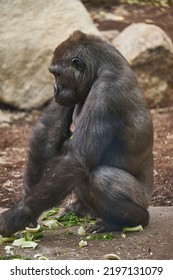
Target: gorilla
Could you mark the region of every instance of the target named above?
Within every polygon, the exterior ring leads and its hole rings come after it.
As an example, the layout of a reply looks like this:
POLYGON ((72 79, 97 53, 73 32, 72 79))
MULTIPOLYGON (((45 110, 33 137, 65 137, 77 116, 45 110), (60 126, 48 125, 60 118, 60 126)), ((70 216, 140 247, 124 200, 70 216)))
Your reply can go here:
POLYGON ((55 77, 54 90, 54 98, 43 115, 33 129, 29 145, 23 184, 24 191, 21 200, 15 205, 0 215, 0 234, 8 236, 22 229, 31 224, 35 224, 42 212, 62 202, 70 193, 74 192, 76 198, 64 212, 73 211, 78 215, 88 215, 96 218, 96 223, 88 228, 88 232, 120 231, 124 226, 131 227, 139 225, 146 226, 149 221, 149 214, 147 209, 150 203, 153 189, 153 128, 151 116, 144 96, 135 76, 128 63, 118 50, 98 36, 86 34, 76 30, 72 35, 55 49, 49 70, 55 77), (71 130, 72 123, 75 127, 72 134, 71 130))

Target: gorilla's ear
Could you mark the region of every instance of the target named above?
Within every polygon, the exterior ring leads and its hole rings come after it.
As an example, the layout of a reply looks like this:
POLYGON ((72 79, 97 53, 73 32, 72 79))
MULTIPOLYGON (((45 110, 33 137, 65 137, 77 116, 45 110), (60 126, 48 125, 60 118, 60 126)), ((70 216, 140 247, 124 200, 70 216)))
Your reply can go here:
POLYGON ((82 71, 83 69, 83 62, 81 61, 82 60, 77 57, 75 57, 71 59, 73 60, 71 61, 73 66, 79 71, 82 71))

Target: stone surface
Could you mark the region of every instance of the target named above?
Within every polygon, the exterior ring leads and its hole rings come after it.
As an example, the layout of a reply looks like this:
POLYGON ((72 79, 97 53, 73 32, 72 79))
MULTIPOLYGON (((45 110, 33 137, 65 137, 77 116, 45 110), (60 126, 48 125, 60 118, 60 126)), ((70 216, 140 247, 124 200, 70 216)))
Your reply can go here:
POLYGON ((20 0, 0 0, 0 7, 0 69, 1 73, 0 82, 0 102, 7 104, 20 109, 30 109, 42 106, 46 102, 52 97, 53 91, 53 85, 52 87, 53 78, 48 71, 48 68, 53 51, 57 45, 66 39, 74 30, 79 29, 85 32, 99 34, 91 19, 87 11, 83 5, 79 0, 50 0, 52 1, 40 0, 35 1, 33 0, 26 1, 20 0))
POLYGON ((119 31, 117 30, 108 30, 106 31, 101 31, 101 33, 104 37, 104 38, 110 42, 111 44, 113 39, 114 40, 116 36, 120 35, 119 34, 119 31))
POLYGON ((139 81, 145 92, 146 97, 150 106, 151 107, 164 106, 168 104, 173 101, 173 45, 171 40, 165 32, 160 28, 154 25, 142 23, 135 23, 137 24, 132 24, 123 30, 112 42, 115 47, 121 52, 131 65, 133 70, 134 70, 139 81))
MULTIPOLYGON (((87 259, 103 259, 104 255, 112 253, 116 254, 120 259, 127 260, 141 259, 164 260, 173 259, 173 207, 150 207, 149 210, 151 218, 148 226, 143 231, 126 233, 125 238, 122 238, 120 233, 114 233, 114 240, 104 240, 98 238, 94 240, 87 240, 87 247, 80 249, 79 244, 81 239, 85 240, 85 236, 80 236, 77 234, 79 227, 62 228, 60 227, 56 230, 47 230, 44 232, 44 236, 39 243, 38 247, 35 249, 31 249, 13 248, 14 253, 24 258, 34 259, 34 256, 38 253, 50 259, 78 260, 87 259)), ((0 257, 8 257, 6 254, 4 249, 7 244, 0 245, 0 257)))

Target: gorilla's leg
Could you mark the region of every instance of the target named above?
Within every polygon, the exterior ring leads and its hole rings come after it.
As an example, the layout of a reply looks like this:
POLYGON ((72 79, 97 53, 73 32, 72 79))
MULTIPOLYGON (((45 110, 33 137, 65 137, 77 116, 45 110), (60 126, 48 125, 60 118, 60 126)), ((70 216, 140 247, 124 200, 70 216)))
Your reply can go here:
POLYGON ((28 152, 23 182, 24 194, 27 194, 30 190, 34 188, 37 183, 41 180, 43 173, 49 166, 53 159, 57 157, 61 152, 62 147, 64 143, 70 136, 70 126, 72 121, 73 107, 68 108, 60 106, 60 105, 52 101, 47 108, 45 112, 32 130, 32 134, 29 143, 28 152))
POLYGON ((82 189, 87 189, 86 185, 88 185, 88 177, 85 172, 77 162, 68 156, 63 156, 55 159, 50 166, 44 173, 39 183, 34 186, 35 187, 28 192, 19 203, 15 205, 11 208, 0 215, 0 234, 7 236, 11 235, 15 232, 23 229, 38 218, 42 213, 43 211, 48 209, 56 205, 62 201, 76 186, 83 186, 82 189))
POLYGON ((93 218, 97 217, 98 219, 95 225, 92 225, 89 229, 90 232, 97 231, 95 232, 113 231, 120 230, 124 227, 127 226, 131 227, 139 225, 146 226, 149 220, 149 215, 147 210, 148 204, 148 198, 149 194, 146 193, 147 188, 142 188, 142 186, 133 176, 126 172, 122 170, 116 168, 106 167, 100 167, 96 172, 91 173, 90 180, 86 189, 86 185, 79 185, 79 187, 75 189, 76 197, 76 201, 66 208, 64 212, 59 215, 62 216, 70 211, 74 212, 79 216, 87 215, 93 218))
MULTIPOLYGON (((146 188, 143 189, 141 184, 130 174, 122 170, 114 168, 109 167, 100 167, 97 171, 93 173, 92 184, 90 187, 91 188, 88 192, 88 202, 95 211, 96 215, 99 219, 97 223, 89 228, 90 232, 96 231, 97 232, 120 230, 124 227, 127 226, 131 227, 139 225, 146 226, 149 220, 149 214, 147 210, 146 210, 148 206, 145 201, 148 201, 148 195, 146 192, 145 194, 146 188)), ((85 195, 85 202, 87 198, 85 195)))
POLYGON ((80 164, 68 156, 65 156, 56 158, 50 167, 44 174, 40 182, 17 204, 0 215, 0 234, 8 236, 17 231, 23 229, 38 218, 44 210, 47 210, 60 202, 73 190, 78 186, 78 196, 80 205, 92 210, 100 220, 95 225, 89 229, 96 232, 119 230, 126 226, 136 226, 140 224, 144 226, 148 224, 149 216, 146 203, 145 204, 147 194, 143 192, 142 186, 133 176, 122 170, 114 168, 102 167, 96 171, 89 174, 80 166, 80 164))
POLYGON ((145 202, 148 201, 148 194, 143 191, 147 189, 145 188, 143 189, 141 184, 130 174, 122 170, 116 168, 106 167, 101 167, 96 171, 92 173, 90 177, 90 181, 87 188, 83 185, 80 185, 76 191, 78 199, 75 204, 72 204, 70 210, 75 211, 76 214, 81 215, 86 214, 86 209, 90 213, 94 213, 97 218, 99 218, 95 225, 91 226, 89 229, 90 233, 94 231, 99 232, 120 230, 124 227, 127 226, 131 227, 139 225, 146 226, 149 220, 149 214, 147 210, 148 204, 145 202), (78 206, 78 208, 74 207, 78 206))

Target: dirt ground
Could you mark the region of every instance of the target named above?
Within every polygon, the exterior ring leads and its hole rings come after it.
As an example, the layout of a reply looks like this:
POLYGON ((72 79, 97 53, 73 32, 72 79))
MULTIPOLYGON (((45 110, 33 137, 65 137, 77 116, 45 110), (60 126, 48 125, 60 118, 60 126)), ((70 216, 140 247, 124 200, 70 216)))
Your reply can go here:
MULTIPOLYGON (((31 113, 27 113, 14 111, 13 112, 1 110, 0 113, 0 187, 0 207, 9 207, 17 201, 20 196, 22 189, 22 175, 25 163, 28 139, 33 125, 38 117, 42 113, 39 111, 35 111, 31 113)), ((153 206, 173 206, 173 181, 172 177, 173 161, 173 107, 165 108, 152 110, 152 114, 154 126, 154 159, 155 165, 154 172, 155 186, 152 203, 153 206)))
MULTIPOLYGON (((116 248, 113 241, 105 241, 95 240, 90 243, 89 248, 75 251, 78 239, 75 235, 69 236, 65 236, 59 232, 48 232, 44 238, 45 243, 41 246, 43 252, 46 253, 46 246, 51 251, 56 246, 61 247, 60 254, 57 249, 54 257, 51 253, 51 258, 66 259, 94 259, 101 258, 105 253, 110 252, 114 249, 119 254, 121 258, 130 259, 141 259, 148 258, 165 259, 169 258, 173 259, 173 249, 168 244, 169 238, 172 238, 172 232, 173 221, 169 222, 165 216, 172 207, 164 207, 162 212, 161 208, 154 208, 153 213, 158 209, 156 216, 154 216, 150 226, 146 230, 144 237, 141 232, 129 235, 128 239, 116 241, 116 248), (151 249, 157 246, 156 241, 162 240, 163 236, 167 232, 168 241, 164 241, 160 255, 154 254, 151 249), (162 217, 165 224, 162 228, 164 232, 159 233, 160 224, 157 224, 156 218, 162 217), (153 235, 152 230, 155 230, 157 239, 146 237, 153 235), (53 243, 49 247, 51 239, 53 243), (136 246, 135 237, 138 241, 136 246), (151 227, 154 222, 154 228, 151 227), (120 243, 118 248, 117 243, 120 243)), ((43 110, 30 112, 21 112, 2 107, 0 111, 0 207, 4 208, 9 207, 19 199, 22 191, 22 175, 25 163, 28 139, 32 127, 43 110)), ((173 206, 173 181, 172 177, 173 163, 173 106, 168 108, 163 108, 151 110, 153 118, 154 130, 154 160, 155 164, 154 173, 155 188, 153 193, 152 206, 173 206)), ((106 30, 115 29, 121 31, 124 27, 133 22, 145 21, 149 20, 163 28, 173 40, 173 8, 155 8, 149 7, 143 8, 126 5, 122 7, 113 7, 95 8, 87 6, 95 22, 100 30, 106 30), (119 8, 120 16, 123 12, 124 21, 105 20, 102 16, 101 9, 106 13, 111 12, 119 8)), ((4 255, 3 251, 1 246, 0 251, 0 255, 4 255)), ((25 253, 29 251, 28 248, 25 253)))
POLYGON ((88 4, 86 6, 90 12, 91 16, 97 27, 101 31, 111 30, 115 30, 122 31, 126 27, 132 23, 145 22, 145 23, 154 24, 158 26, 164 30, 170 37, 173 41, 173 7, 156 7, 149 5, 146 6, 132 5, 127 4, 123 5, 111 5, 108 3, 112 2, 108 0, 104 5, 98 7, 96 6, 94 7, 88 4), (117 20, 116 20, 109 14, 113 14, 117 16, 117 20), (123 19, 119 18, 123 16, 123 19))
MULTIPOLYGON (((10 259, 16 256, 23 259, 38 259, 38 255, 44 256, 51 260, 97 260, 104 259, 104 254, 114 254, 119 258, 123 260, 142 260, 146 259, 153 260, 161 260, 165 259, 169 260, 173 260, 173 214, 172 216, 173 207, 152 207, 149 209, 150 215, 150 223, 143 231, 126 233, 125 239, 122 237, 121 233, 113 233, 113 239, 111 240, 98 239, 92 240, 87 240, 87 236, 79 236, 78 233, 79 226, 75 226, 66 228, 58 227, 58 230, 44 230, 44 237, 37 241, 38 245, 36 249, 28 248, 23 249, 19 247, 13 247, 12 249, 14 256, 7 255, 5 252, 5 248, 6 244, 0 246, 0 258, 10 259), (78 243, 82 240, 87 241, 87 246, 81 249, 78 243)), ((9 242, 8 245, 12 245, 9 242)))

